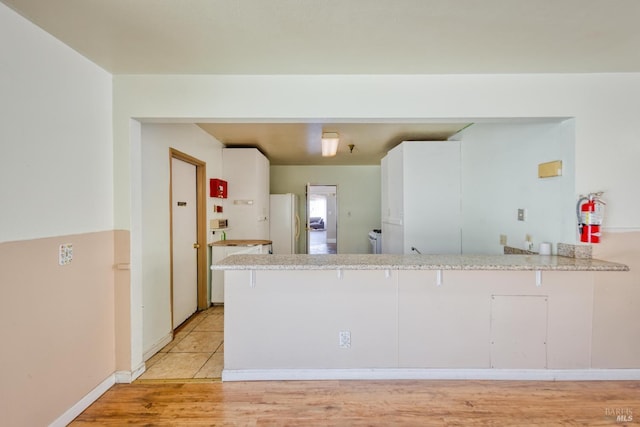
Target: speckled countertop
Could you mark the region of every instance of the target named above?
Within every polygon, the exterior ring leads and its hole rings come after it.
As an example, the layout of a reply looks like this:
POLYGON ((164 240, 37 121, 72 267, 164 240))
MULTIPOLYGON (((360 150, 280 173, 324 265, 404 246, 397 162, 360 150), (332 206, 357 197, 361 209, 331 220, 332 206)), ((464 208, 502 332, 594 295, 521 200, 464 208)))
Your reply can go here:
POLYGON ((335 269, 354 270, 464 270, 549 271, 629 271, 629 266, 595 259, 582 259, 557 256, 523 255, 424 255, 410 254, 406 255, 370 254, 305 255, 266 255, 232 255, 211 266, 214 270, 331 270, 335 269))

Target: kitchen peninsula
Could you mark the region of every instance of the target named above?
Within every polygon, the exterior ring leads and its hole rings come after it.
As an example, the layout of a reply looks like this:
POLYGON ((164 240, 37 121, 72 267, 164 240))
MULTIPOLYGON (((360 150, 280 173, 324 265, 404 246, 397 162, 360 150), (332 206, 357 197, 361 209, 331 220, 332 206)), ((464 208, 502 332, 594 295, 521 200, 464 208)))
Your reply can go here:
MULTIPOLYGON (((272 241, 260 239, 226 239, 216 241, 208 244, 211 249, 210 257, 211 263, 215 263, 232 254, 268 254, 271 250, 272 241)), ((210 300, 212 304, 224 304, 224 272, 217 270, 213 270, 210 275, 211 281, 210 287, 211 291, 211 296, 210 300)))
POLYGON ((212 269, 225 271, 225 356, 223 380, 298 379, 452 378, 523 379, 615 379, 619 376, 638 375, 638 370, 593 369, 591 365, 595 278, 596 274, 624 274, 628 266, 594 259, 530 255, 232 255, 213 265, 212 269))

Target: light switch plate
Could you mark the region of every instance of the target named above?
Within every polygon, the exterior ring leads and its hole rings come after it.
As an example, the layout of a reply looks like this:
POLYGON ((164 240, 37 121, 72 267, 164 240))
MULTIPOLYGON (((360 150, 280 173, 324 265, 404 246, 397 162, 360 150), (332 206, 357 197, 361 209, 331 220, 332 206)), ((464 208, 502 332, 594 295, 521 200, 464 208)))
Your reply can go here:
POLYGON ((59 247, 59 265, 65 265, 70 264, 73 258, 73 245, 70 243, 66 244, 61 244, 59 247))
POLYGON ((347 349, 351 347, 351 338, 350 331, 346 330, 348 331, 340 331, 339 334, 339 347, 347 349))
POLYGON ((519 208, 517 212, 517 220, 520 221, 525 221, 526 217, 526 210, 521 208, 519 208))

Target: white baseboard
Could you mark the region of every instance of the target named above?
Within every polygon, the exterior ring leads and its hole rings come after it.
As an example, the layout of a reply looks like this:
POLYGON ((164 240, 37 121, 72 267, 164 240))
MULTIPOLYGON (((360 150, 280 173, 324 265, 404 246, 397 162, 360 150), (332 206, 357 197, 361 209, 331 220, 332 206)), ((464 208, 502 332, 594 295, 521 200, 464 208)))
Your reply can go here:
POLYGON ((115 374, 112 374, 91 391, 54 421, 49 425, 53 427, 62 427, 66 426, 110 388, 115 382, 115 374))
POLYGON ((145 372, 146 366, 143 361, 136 369, 132 371, 116 371, 114 375, 115 375, 115 383, 123 383, 128 384, 133 382, 137 378, 145 372))
POLYGON ((301 369, 231 370, 225 369, 222 373, 222 381, 250 381, 299 380, 431 380, 518 380, 553 381, 634 380, 640 380, 640 369, 301 369))
POLYGON ((173 340, 173 332, 170 332, 157 342, 148 349, 143 353, 143 360, 146 361, 158 352, 173 340))
POLYGON ((115 377, 115 383, 122 384, 120 383, 127 384, 132 382, 132 372, 130 371, 116 371, 114 375, 115 377))

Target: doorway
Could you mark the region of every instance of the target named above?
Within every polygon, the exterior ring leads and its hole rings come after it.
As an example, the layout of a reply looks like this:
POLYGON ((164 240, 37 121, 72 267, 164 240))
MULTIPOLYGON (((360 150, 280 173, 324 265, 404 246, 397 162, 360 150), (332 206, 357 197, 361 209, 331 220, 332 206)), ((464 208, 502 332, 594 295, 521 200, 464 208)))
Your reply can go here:
POLYGON ((208 307, 207 299, 206 240, 206 190, 205 163, 193 157, 174 149, 170 149, 170 272, 171 283, 170 288, 172 329, 174 330, 197 310, 202 310, 208 307))
POLYGON ((321 185, 307 184, 306 192, 307 206, 306 231, 307 229, 307 254, 336 254, 338 249, 337 246, 337 223, 338 219, 337 202, 337 185, 321 185))

